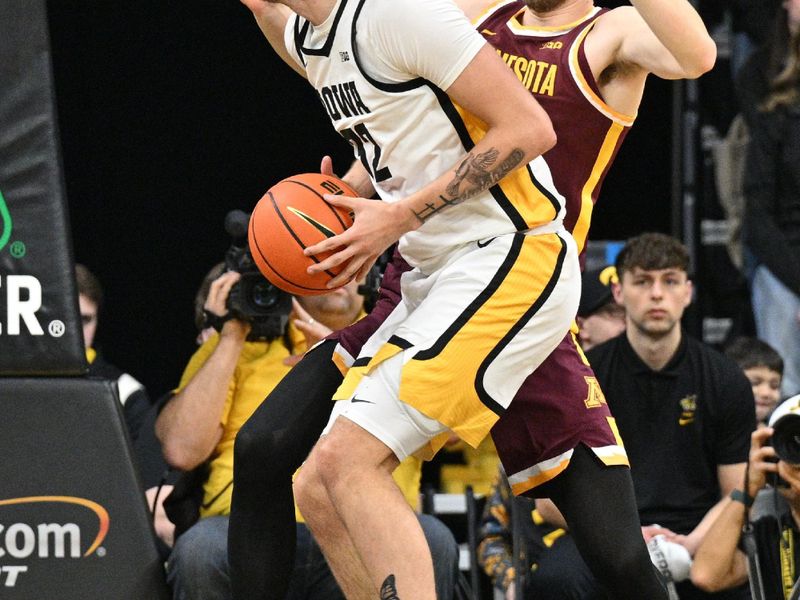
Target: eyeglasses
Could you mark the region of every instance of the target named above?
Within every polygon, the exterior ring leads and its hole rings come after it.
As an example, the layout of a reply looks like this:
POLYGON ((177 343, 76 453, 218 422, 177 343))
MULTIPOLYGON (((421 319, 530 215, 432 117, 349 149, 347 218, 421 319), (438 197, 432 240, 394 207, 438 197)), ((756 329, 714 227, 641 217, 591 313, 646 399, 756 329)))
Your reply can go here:
POLYGON ((98 315, 94 314, 81 314, 81 321, 83 325, 88 325, 96 321, 98 315))

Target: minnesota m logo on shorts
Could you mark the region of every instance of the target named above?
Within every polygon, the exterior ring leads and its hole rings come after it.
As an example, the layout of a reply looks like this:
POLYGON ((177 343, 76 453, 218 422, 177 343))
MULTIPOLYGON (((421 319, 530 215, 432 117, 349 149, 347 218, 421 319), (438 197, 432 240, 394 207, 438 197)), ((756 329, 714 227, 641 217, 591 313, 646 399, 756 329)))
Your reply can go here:
POLYGON ((586 398, 584 401, 587 409, 597 408, 606 404, 606 400, 598 382, 596 377, 584 376, 584 380, 586 381, 588 388, 588 393, 586 398))

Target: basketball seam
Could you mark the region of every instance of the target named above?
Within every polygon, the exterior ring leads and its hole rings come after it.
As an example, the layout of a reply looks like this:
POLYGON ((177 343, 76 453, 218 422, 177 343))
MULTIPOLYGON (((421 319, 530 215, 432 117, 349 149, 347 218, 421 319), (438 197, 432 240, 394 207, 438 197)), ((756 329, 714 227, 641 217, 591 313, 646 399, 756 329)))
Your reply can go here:
MULTIPOLYGON (((300 247, 304 250, 306 247, 294 231, 289 225, 288 222, 280 209, 271 192, 268 192, 269 197, 275 212, 292 238, 297 242, 300 247)), ((316 258, 317 257, 312 255, 308 257, 318 264, 319 264, 320 260, 316 258)), ((337 275, 326 269, 325 272, 332 278, 337 275)), ((316 194, 316 192, 312 189, 310 190, 316 194)))
POLYGON ((251 237, 261 258, 265 264, 275 275, 288 284, 300 290, 323 292, 330 291, 326 288, 317 288, 305 286, 288 279, 275 269, 275 268, 264 254, 254 231, 255 227, 255 219, 251 218, 250 225, 251 233, 251 237))
POLYGON ((304 187, 310 191, 315 194, 323 201, 327 208, 331 211, 342 227, 344 229, 348 228, 347 227, 341 217, 336 208, 326 201, 322 195, 317 192, 314 188, 302 182, 292 179, 287 179, 286 182, 289 183, 293 183, 304 187))

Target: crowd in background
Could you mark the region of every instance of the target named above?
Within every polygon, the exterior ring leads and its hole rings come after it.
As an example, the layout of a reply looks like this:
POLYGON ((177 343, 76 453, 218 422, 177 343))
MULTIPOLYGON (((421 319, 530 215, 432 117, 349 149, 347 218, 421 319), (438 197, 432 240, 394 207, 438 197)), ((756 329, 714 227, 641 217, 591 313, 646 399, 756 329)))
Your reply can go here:
MULTIPOLYGON (((769 473, 781 473, 791 515, 800 485, 791 463, 769 461, 770 417, 780 402, 800 392, 800 1, 738 1, 729 5, 733 34, 731 72, 745 129, 744 170, 724 175, 739 178, 742 198, 732 259, 747 279, 755 328, 749 337, 725 341, 722 354, 686 336, 679 323, 692 298, 691 266, 679 241, 653 233, 629 239, 616 264, 585 272, 575 337, 594 367, 631 459, 643 533, 653 559, 680 598, 702 598, 726 589, 718 598, 748 598, 747 574, 737 540, 746 512, 769 483, 769 473), (642 325, 647 316, 637 312, 653 294, 666 297, 669 331, 653 331, 642 325), (685 384, 703 390, 701 398, 688 394, 667 411, 657 402, 685 384), (636 257, 655 247, 664 262, 636 257), (631 397, 643 398, 643 405, 631 407, 631 397)), ((253 338, 251 321, 230 311, 228 295, 240 276, 220 265, 211 271, 199 290, 195 308, 199 345, 174 390, 161 391, 156 402, 133 377, 106 362, 92 341, 104 308, 101 283, 81 264, 76 273, 90 376, 116 380, 131 443, 135 448, 160 547, 175 598, 230 598, 227 564, 227 523, 233 479, 233 442, 239 428, 309 346, 364 314, 363 300, 355 283, 325 297, 293 299, 269 333, 253 338)), ((434 470, 410 458, 395 474, 411 505, 419 510, 420 487, 426 482, 440 492, 461 492, 468 484, 487 497, 477 555, 490 585, 506 598, 603 598, 572 542, 567 524, 548 503, 513 499, 490 443, 474 451, 454 442, 434 470), (512 547, 512 511, 524 514, 524 548, 512 547)), ((298 550, 290 596, 294 598, 337 598, 342 596, 298 511, 298 550)), ((454 535, 434 517, 419 516, 434 558, 438 598, 454 598, 459 577, 454 535)), ((764 585, 784 588, 786 576, 766 569, 764 585)))

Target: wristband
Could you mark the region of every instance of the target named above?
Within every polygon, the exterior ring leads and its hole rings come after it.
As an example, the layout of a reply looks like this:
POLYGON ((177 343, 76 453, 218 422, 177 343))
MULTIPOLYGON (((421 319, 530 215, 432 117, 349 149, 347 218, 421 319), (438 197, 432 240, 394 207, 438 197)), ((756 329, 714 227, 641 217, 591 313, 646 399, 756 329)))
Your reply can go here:
POLYGON ((733 489, 729 496, 731 500, 742 503, 746 508, 751 508, 754 502, 754 498, 749 495, 742 490, 738 489, 733 489))
POLYGON ((223 316, 219 316, 204 309, 204 321, 203 328, 213 327, 216 331, 220 333, 225 322, 233 318, 230 312, 223 316))

